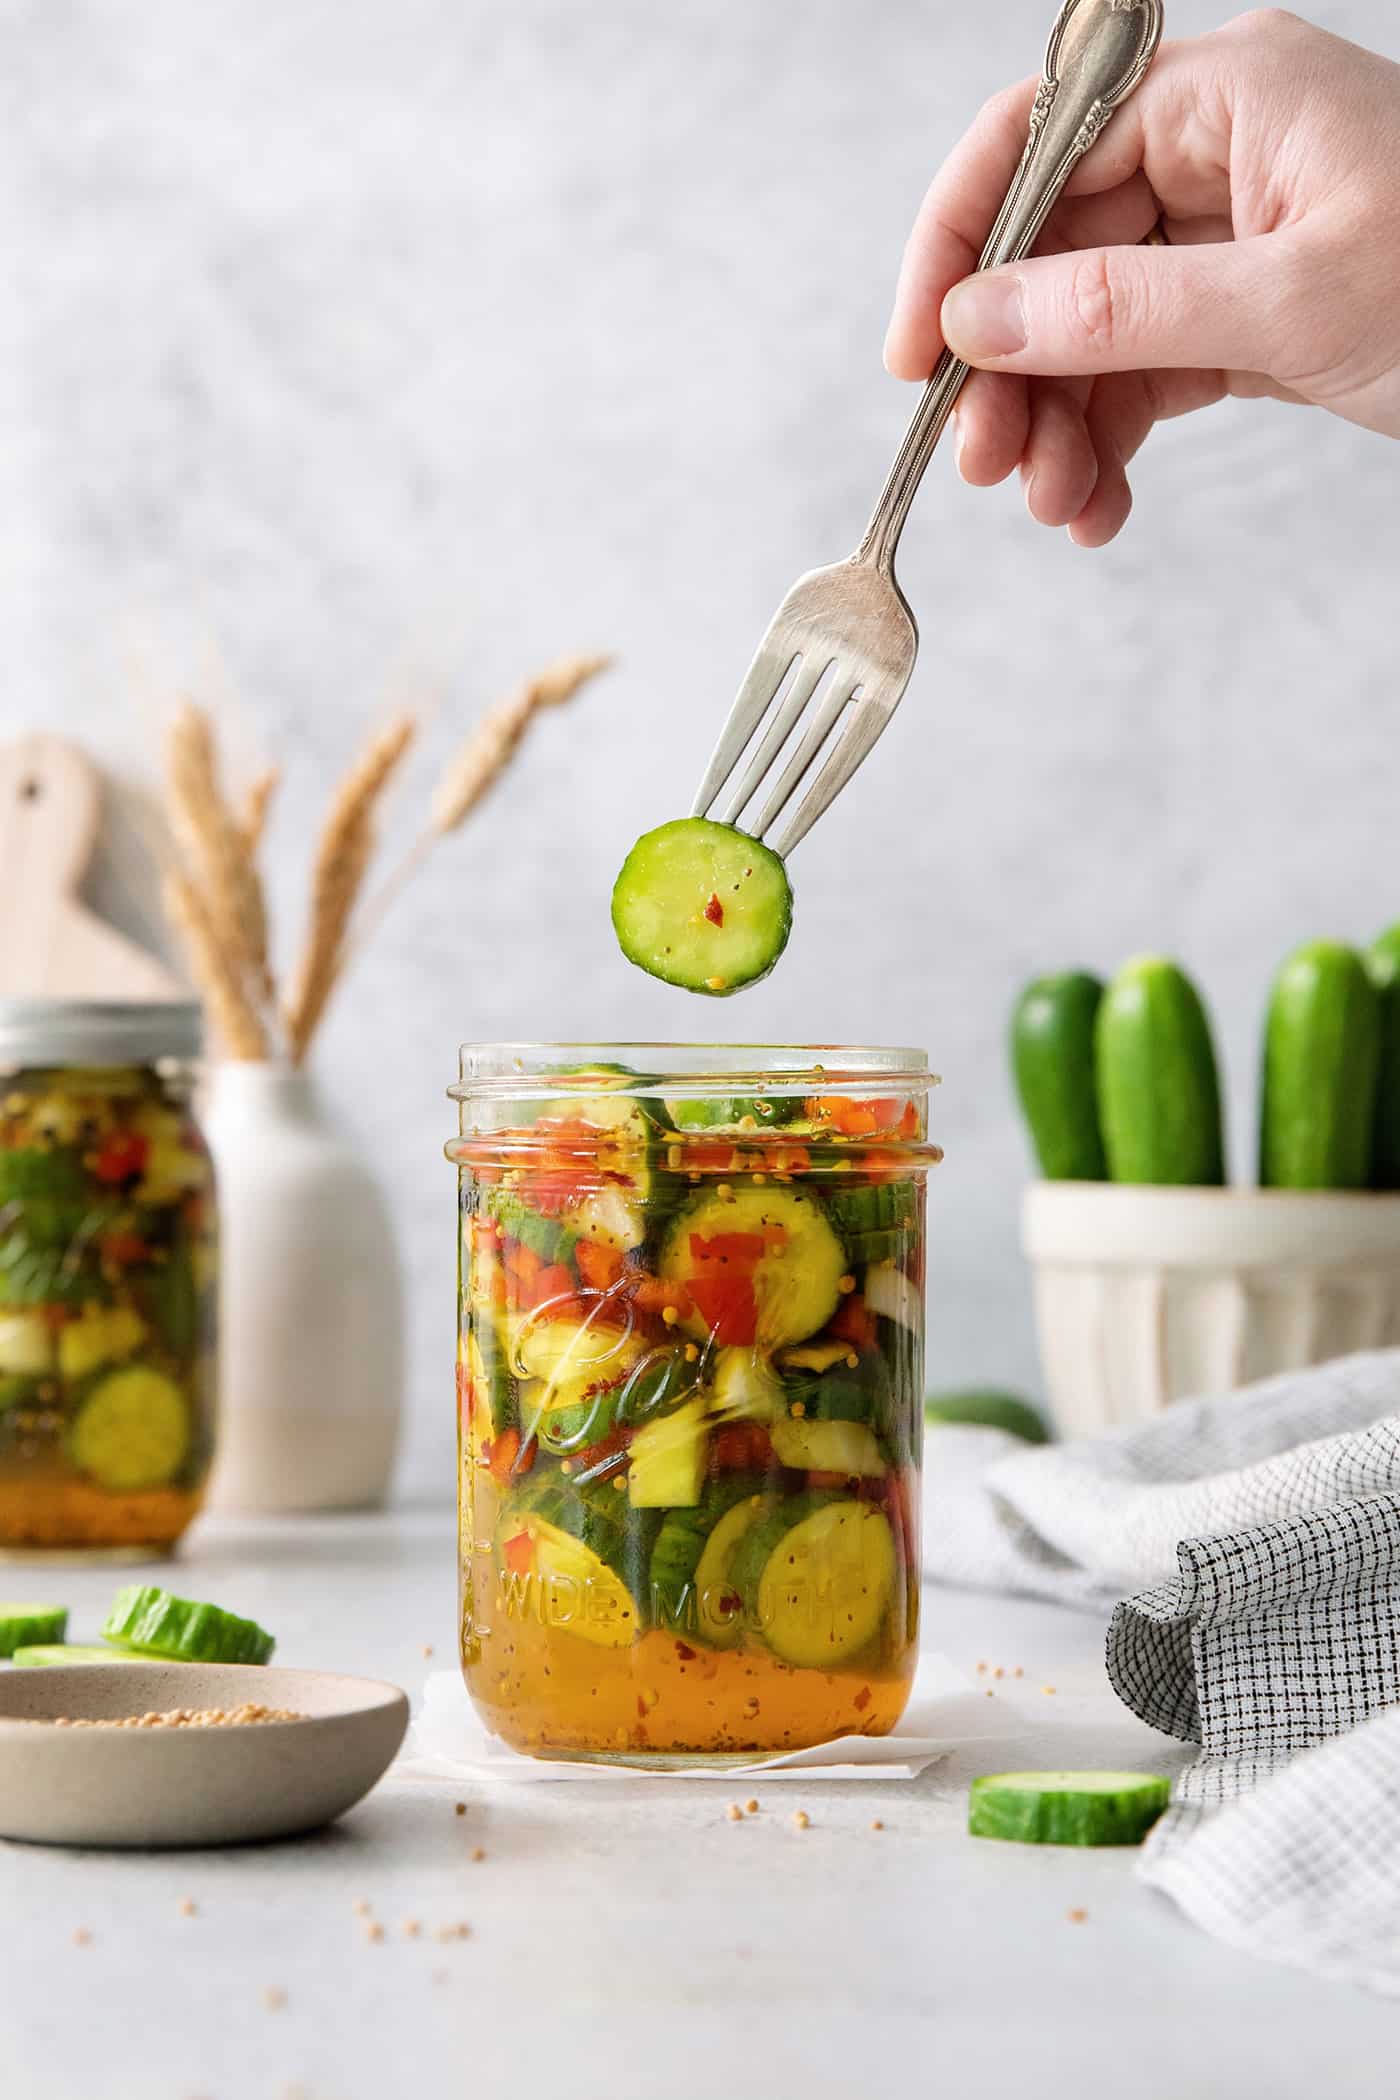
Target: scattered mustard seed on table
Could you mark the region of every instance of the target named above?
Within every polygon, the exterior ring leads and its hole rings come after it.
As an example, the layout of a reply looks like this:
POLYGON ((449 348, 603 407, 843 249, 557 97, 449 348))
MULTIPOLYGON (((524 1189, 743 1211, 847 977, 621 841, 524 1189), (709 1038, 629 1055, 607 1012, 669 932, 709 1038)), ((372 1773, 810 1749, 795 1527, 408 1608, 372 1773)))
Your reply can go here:
POLYGON ((810 1818, 806 1811, 799 1809, 794 1812, 791 1820, 795 1829, 804 1830, 810 1827, 810 1818))
POLYGON ((180 1916, 189 1918, 197 1915, 197 1906, 193 1899, 187 1896, 182 1898, 178 1907, 180 1916))
POLYGON ((366 1924, 365 1933, 366 1938, 369 1942, 377 1944, 382 1942, 385 1936, 383 1924, 372 1920, 366 1924))
POLYGON ((360 1917, 367 1917, 371 1914, 372 1906, 367 1899, 360 1897, 355 1900, 352 1906, 354 1914, 360 1917))
POLYGON ((1045 1695, 1055 1695, 1056 1689, 1054 1685, 1046 1684, 1041 1687, 1042 1691, 1045 1695))
POLYGON ((760 1806, 759 1801, 755 1798, 750 1798, 744 1805, 747 1814, 753 1815, 758 1813, 760 1806))
POLYGON ((1085 1908, 1075 1907, 1068 1910, 1067 1914, 1067 1921, 1078 1924, 1087 1921, 1088 1913, 1085 1908))
POLYGON ((728 1806, 726 1812, 728 1820, 732 1822, 739 1822, 743 1820, 743 1811, 737 1802, 731 1802, 728 1806))
POLYGON ((467 1802, 458 1800, 454 1805, 454 1812, 456 1816, 460 1817, 465 1815, 467 1811, 467 1802))
POLYGON ((878 1832, 883 1831, 885 1827, 883 1822, 880 1818, 876 1818, 871 1821, 870 1828, 872 1832, 878 1832))
POLYGON ((487 1855, 484 1847, 477 1845, 473 1849, 470 1855, 471 1860, 475 1862, 485 1861, 487 1855))
POLYGON ((82 1947, 90 1945, 92 1941, 92 1934, 90 1930, 84 1927, 78 1927, 73 1931, 72 1942, 75 1946, 82 1947))
POLYGON ((287 2003, 287 1992, 279 1986, 268 1986, 263 1993, 263 2003, 269 2011, 280 2011, 287 2003))
POLYGON ((403 1922, 402 1930, 405 1938, 415 1939, 421 1936, 422 1927, 419 1920, 411 1918, 403 1922))

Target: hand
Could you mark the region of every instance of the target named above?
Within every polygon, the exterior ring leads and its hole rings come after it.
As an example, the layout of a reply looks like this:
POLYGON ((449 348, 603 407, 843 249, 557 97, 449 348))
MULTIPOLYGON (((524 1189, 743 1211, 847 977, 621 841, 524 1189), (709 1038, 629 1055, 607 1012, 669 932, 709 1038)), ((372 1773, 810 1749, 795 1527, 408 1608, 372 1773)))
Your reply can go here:
POLYGON ((926 379, 945 342, 978 371, 966 382, 957 407, 958 466, 966 482, 992 486, 1019 467, 1030 514, 1089 548, 1113 539, 1132 508, 1126 468, 1155 423, 1236 395, 1315 404, 1362 426, 1400 437, 1400 67, 1280 11, 1248 14, 1208 37, 1164 45, 1144 81, 1073 175, 1037 246, 1036 259, 969 277, 1024 145, 1034 80, 993 98, 934 179, 906 248, 885 355, 897 377, 926 379), (1169 246, 1137 246, 1160 218, 1169 246))

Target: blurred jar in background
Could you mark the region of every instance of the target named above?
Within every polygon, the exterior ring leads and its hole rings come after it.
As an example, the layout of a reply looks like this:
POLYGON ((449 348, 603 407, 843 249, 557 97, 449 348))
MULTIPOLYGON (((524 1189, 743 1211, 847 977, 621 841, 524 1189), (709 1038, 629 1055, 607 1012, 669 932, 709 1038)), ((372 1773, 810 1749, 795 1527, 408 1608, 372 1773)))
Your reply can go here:
POLYGON ((199 1008, 192 1004, 129 1005, 45 999, 0 1001, 0 1553, 12 1558, 50 1549, 132 1559, 171 1548, 199 1509, 214 1447, 216 1223, 210 1158, 189 1104, 201 1036, 199 1008))

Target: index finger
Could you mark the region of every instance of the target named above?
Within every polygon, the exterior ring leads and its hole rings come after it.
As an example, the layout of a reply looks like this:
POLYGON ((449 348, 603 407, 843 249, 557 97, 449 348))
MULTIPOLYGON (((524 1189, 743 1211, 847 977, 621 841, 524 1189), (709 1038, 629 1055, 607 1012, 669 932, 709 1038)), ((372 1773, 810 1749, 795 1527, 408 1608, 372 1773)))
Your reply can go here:
POLYGON ((887 369, 897 377, 910 380, 927 379, 943 346, 938 318, 945 293, 975 268, 1027 140, 1030 111, 1040 79, 1036 74, 989 99, 935 177, 924 198, 904 250, 884 353, 887 369))

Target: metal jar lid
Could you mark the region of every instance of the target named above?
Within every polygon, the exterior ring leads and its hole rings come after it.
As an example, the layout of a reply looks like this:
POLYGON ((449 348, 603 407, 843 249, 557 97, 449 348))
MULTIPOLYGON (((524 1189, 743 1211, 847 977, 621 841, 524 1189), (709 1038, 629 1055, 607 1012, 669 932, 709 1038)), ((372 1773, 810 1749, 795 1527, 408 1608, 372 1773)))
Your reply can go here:
POLYGON ((0 1064, 9 1068, 52 1065, 101 1066, 152 1064, 164 1058, 187 1059, 200 1055, 203 1041, 202 1012, 197 1001, 109 1002, 54 998, 0 999, 0 1064))

